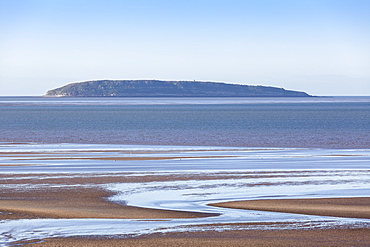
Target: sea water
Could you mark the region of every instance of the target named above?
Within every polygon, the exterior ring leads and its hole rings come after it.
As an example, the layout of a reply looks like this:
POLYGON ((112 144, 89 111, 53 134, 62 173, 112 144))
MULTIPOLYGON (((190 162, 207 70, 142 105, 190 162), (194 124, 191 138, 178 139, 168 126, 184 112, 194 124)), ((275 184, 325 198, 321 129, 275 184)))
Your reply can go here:
POLYGON ((23 141, 57 143, 108 143, 131 144, 188 145, 227 146, 304 147, 353 148, 370 147, 370 97, 319 97, 297 98, 109 98, 56 98, 34 97, 0 97, 0 141, 23 141))
POLYGON ((109 199, 115 202, 142 207, 216 213, 220 216, 192 219, 168 219, 164 221, 112 219, 33 219, 0 221, 0 244, 11 245, 17 241, 52 237, 114 235, 126 236, 156 233, 191 231, 257 229, 301 229, 351 227, 369 227, 369 220, 340 218, 216 208, 208 205, 209 203, 238 200, 294 198, 358 197, 367 196, 370 189, 369 175, 370 153, 370 97, 298 98, 84 98, 4 97, 0 99, 0 148, 3 153, 32 152, 21 157, 3 154, 0 158, 0 173, 3 177, 0 187, 4 189, 37 189, 50 186, 71 186, 67 184, 44 184, 43 179, 57 176, 63 178, 77 177, 166 175, 175 177, 171 182, 157 181, 146 183, 110 183, 98 185, 74 184, 72 186, 96 186, 116 193, 109 199), (83 155, 94 157, 107 156, 120 157, 124 155, 160 157, 166 156, 193 157, 188 159, 125 161, 86 159, 72 159, 83 155), (7 184, 7 179, 30 179, 40 183, 7 184), (174 179, 179 175, 196 177, 197 179, 184 181, 174 179), (71 159, 42 159, 45 152, 49 158, 62 158, 66 156, 71 159), (233 225, 233 223, 262 223, 249 225, 233 225))

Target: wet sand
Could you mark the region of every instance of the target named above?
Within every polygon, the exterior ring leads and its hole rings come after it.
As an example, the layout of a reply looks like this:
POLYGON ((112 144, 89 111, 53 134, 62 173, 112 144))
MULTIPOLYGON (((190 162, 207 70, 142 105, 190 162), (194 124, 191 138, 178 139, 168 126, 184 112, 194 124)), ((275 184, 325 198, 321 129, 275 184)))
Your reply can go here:
POLYGON ((327 216, 370 219, 370 197, 362 197, 360 198, 331 198, 309 199, 289 199, 267 200, 255 200, 230 202, 211 204, 211 206, 215 206, 229 208, 252 210, 265 211, 302 214, 315 215, 327 216))
MULTIPOLYGON (((215 216, 216 214, 201 213, 178 211, 155 209, 149 209, 122 205, 106 200, 114 194, 99 188, 92 188, 68 186, 66 187, 55 187, 39 189, 25 190, 7 190, 0 192, 0 211, 6 214, 0 214, 0 219, 14 218, 16 214, 21 218, 114 218, 118 219, 167 218, 193 218, 200 217, 215 216)), ((256 200, 229 202, 210 204, 210 206, 229 208, 252 210, 315 215, 341 217, 370 219, 370 197, 361 197, 359 198, 331 198, 309 199, 286 199, 264 200, 256 200)), ((86 181, 96 180, 94 182, 106 182, 110 178, 91 178, 86 181)), ((143 181, 153 180, 152 176, 138 178, 143 181)), ((164 180, 169 179, 165 175, 164 180)))
MULTIPOLYGON (((358 229, 283 230, 237 230, 220 232, 212 231, 206 232, 158 234, 121 239, 117 238, 94 238, 90 237, 66 238, 55 238, 29 241, 26 246, 66 246, 176 246, 303 246, 370 246, 370 229, 362 228, 358 229)), ((105 218, 128 219, 148 219, 191 218, 213 216, 210 214, 141 208, 121 205, 105 200, 113 194, 97 187, 76 187, 72 186, 62 187, 16 190, 10 189, 1 191, 0 210, 0 220, 9 219, 42 218, 105 218)), ((369 218, 370 204, 370 197, 360 198, 333 198, 286 200, 262 200, 220 203, 211 205, 214 206, 256 210, 336 216, 348 217, 369 218)), ((55 178, 47 182, 51 184, 73 184, 84 179, 82 176, 68 179, 55 178)), ((115 177, 90 177, 86 181, 90 186, 94 180, 95 184, 106 183, 115 177)), ((142 181, 163 180, 171 179, 167 176, 145 176, 137 179, 142 181)), ((18 184, 25 180, 11 180, 9 183, 18 184)), ((122 182, 130 178, 124 177, 118 177, 122 182)))
POLYGON ((295 247, 299 246, 303 247, 310 246, 334 246, 338 247, 351 246, 370 246, 370 229, 329 229, 325 230, 289 230, 257 231, 253 230, 247 231, 234 231, 214 232, 192 233, 154 235, 136 238, 122 239, 100 238, 96 239, 90 238, 59 238, 45 239, 41 242, 33 241, 25 246, 38 247, 61 247, 88 246, 93 247, 132 246, 138 247, 143 246, 161 247, 172 246, 204 247, 207 246, 211 247, 236 246, 290 246, 295 247))
POLYGON ((178 218, 192 218, 214 216, 219 214, 213 214, 155 209, 151 209, 121 205, 105 200, 113 194, 100 189, 90 188, 55 188, 26 191, 15 191, 6 193, 2 191, 0 202, 0 211, 6 214, 0 214, 0 220, 20 218, 94 218, 117 219, 155 219, 178 218))
MULTIPOLYGON (((13 185, 27 184, 32 185, 45 184, 54 186, 42 186, 37 188, 3 189, 0 193, 0 220, 13 219, 52 218, 93 218, 116 219, 154 219, 163 220, 173 218, 191 218, 215 216, 215 214, 141 208, 117 204, 106 199, 114 194, 102 189, 101 185, 108 183, 125 182, 169 181, 174 179, 169 175, 149 175, 138 177, 129 177, 123 173, 101 177, 77 174, 76 176, 58 178, 52 178, 62 174, 32 174, 2 175, 6 184, 13 185), (42 180, 32 178, 37 176, 42 177, 42 180)), ((27 246, 149 246, 289 246, 370 246, 370 229, 366 228, 342 229, 298 230, 238 230, 219 232, 213 231, 160 234, 122 239, 116 238, 95 238, 91 237, 67 238, 55 238, 29 241, 27 246)), ((345 217, 370 219, 370 196, 360 198, 336 198, 273 200, 260 200, 218 203, 211 206, 252 210, 345 217)), ((110 160, 145 160, 168 159, 197 158, 220 158, 229 156, 210 156, 192 157, 188 156, 146 157, 118 157, 107 156, 73 157, 39 157, 24 153, 25 157, 29 156, 30 160, 67 160, 71 159, 110 160)), ((189 176, 177 176, 176 180, 190 180, 195 178, 189 176)), ((210 177, 200 177, 204 180, 214 178, 210 177)), ((18 158, 22 154, 18 153, 14 157, 18 158)), ((253 173, 247 176, 254 177, 253 173)))
MULTIPOLYGON (((120 239, 116 238, 95 238, 91 237, 65 238, 55 238, 29 241, 26 246, 49 246, 53 247, 60 246, 150 246, 252 246, 370 246, 370 229, 331 229, 309 230, 237 230, 220 232, 210 231, 192 233, 188 232, 180 233, 158 234, 120 239)), ((55 188, 23 191, 1 192, 0 211, 5 212, 0 219, 41 218, 109 218, 132 219, 143 219, 190 218, 211 216, 211 214, 183 212, 166 210, 157 210, 120 205, 106 200, 112 193, 96 188, 75 188, 71 187, 63 188, 55 188)), ((264 210, 268 209, 272 211, 296 213, 312 213, 320 215, 326 215, 350 217, 369 218, 370 198, 326 198, 324 199, 285 200, 268 200, 233 202, 214 204, 212 206, 259 210, 264 210)))

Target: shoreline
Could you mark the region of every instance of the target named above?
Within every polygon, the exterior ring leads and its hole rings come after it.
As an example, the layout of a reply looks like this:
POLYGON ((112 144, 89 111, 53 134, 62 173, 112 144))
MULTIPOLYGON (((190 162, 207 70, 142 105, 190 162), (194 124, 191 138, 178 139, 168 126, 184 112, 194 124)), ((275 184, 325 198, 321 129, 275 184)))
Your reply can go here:
POLYGON ((29 191, 3 192, 0 201, 0 220, 13 219, 51 218, 56 219, 147 219, 166 219, 189 218, 195 218, 204 217, 217 216, 220 214, 181 211, 158 209, 143 208, 139 207, 123 205, 107 200, 107 198, 115 194, 115 193, 96 188, 84 188, 78 187, 76 188, 68 188, 42 189, 34 191, 29 191))
POLYGON ((248 210, 265 211, 287 213, 300 214, 337 217, 369 219, 370 219, 370 197, 351 197, 347 198, 330 198, 308 199, 279 199, 257 200, 234 201, 219 203, 209 204, 210 206, 214 206, 226 208, 241 209, 248 210))
MULTIPOLYGON (((35 191, 7 192, 3 192, 0 201, 1 220, 19 218, 56 218, 72 219, 83 218, 124 219, 162 219, 193 218, 219 216, 217 213, 207 213, 157 209, 146 208, 124 205, 105 199, 115 194, 115 193, 95 188, 83 188, 70 188, 42 189, 35 191)), ((370 219, 370 197, 352 197, 348 198, 331 198, 309 199, 281 199, 238 201, 208 204, 210 206, 226 208, 260 211, 265 211, 298 214, 352 218, 370 219)))
MULTIPOLYGON (((104 185, 118 183, 133 183, 142 185, 153 182, 168 182, 175 190, 190 181, 210 181, 221 179, 243 179, 249 190, 253 188, 261 192, 258 186, 279 186, 285 181, 289 187, 290 178, 303 178, 300 183, 296 181, 295 185, 306 185, 310 183, 309 176, 327 176, 331 174, 317 174, 315 170, 302 172, 271 172, 268 166, 258 173, 254 173, 252 167, 250 172, 241 173, 237 170, 223 173, 186 173, 182 174, 178 165, 182 163, 180 160, 199 162, 208 162, 214 158, 219 161, 232 162, 239 159, 239 155, 219 155, 223 151, 239 152, 239 149, 229 149, 216 148, 209 150, 205 149, 154 149, 150 151, 143 149, 129 150, 103 149, 99 150, 89 149, 74 149, 78 144, 65 149, 61 148, 32 152, 14 149, 13 152, 0 152, 5 166, 10 166, 9 170, 15 173, 0 173, 4 186, 0 194, 0 220, 37 219, 126 219, 136 221, 166 221, 218 216, 220 213, 207 213, 148 208, 125 205, 125 201, 117 202, 107 199, 117 194, 116 190, 111 191, 104 185), (175 162, 173 166, 180 170, 173 177, 171 173, 156 173, 146 172, 147 165, 159 160, 175 162), (142 170, 129 171, 127 167, 144 163, 142 170), (89 169, 89 164, 100 167, 106 164, 104 171, 89 169), (31 161, 36 163, 29 164, 31 173, 24 172, 22 165, 27 165, 31 161), (217 152, 209 154, 183 154, 183 152, 217 152), (86 170, 73 170, 76 164, 80 166, 87 165, 86 170), (183 181, 177 188, 175 181, 183 181), (54 165, 61 166, 60 170, 55 170, 54 165), (43 167, 52 171, 44 173, 43 167), (20 166, 13 170, 12 166, 20 166)), ((200 224, 195 220, 188 221, 200 229, 193 232, 177 230, 172 233, 156 233, 140 236, 117 234, 96 236, 94 231, 90 236, 51 238, 46 234, 45 239, 31 240, 20 242, 31 246, 191 246, 243 246, 247 244, 251 246, 326 246, 330 243, 336 246, 361 245, 370 246, 370 229, 367 224, 350 225, 349 223, 338 226, 330 225, 326 228, 322 225, 318 226, 313 223, 306 229, 304 220, 298 224, 291 222, 291 226, 287 227, 281 222, 257 221, 253 223, 237 223, 234 218, 223 226, 210 218, 207 224, 200 224), (258 231, 254 224, 265 226, 258 231), (278 226, 268 228, 271 223, 278 226), (212 220, 216 228, 208 227, 212 225, 212 220)), ((305 214, 318 215, 370 219, 370 197, 360 197, 305 199, 286 199, 239 201, 233 201, 208 205, 212 206, 253 210, 305 214), (246 202, 257 203, 253 208, 246 206, 246 202)), ((353 152, 324 153, 317 152, 312 157, 338 158, 363 157, 353 152)), ((201 196, 202 191, 187 194, 187 196, 201 196)), ((262 148, 252 148, 247 151, 267 151, 262 148)), ((254 153, 246 153, 244 157, 250 157, 254 153)), ((361 175, 366 177, 368 173, 368 169, 361 175)), ((350 176, 360 176, 358 172, 350 176)), ((198 187, 207 184, 203 182, 198 187)), ((331 171, 329 167, 325 173, 331 171)))
MULTIPOLYGON (((0 205, 0 212, 4 212, 0 216, 0 220, 19 218, 62 218, 66 219, 89 218, 116 219, 162 219, 193 218, 219 216, 217 213, 207 213, 145 208, 120 204, 106 199, 116 194, 98 187, 72 187, 79 180, 83 181, 83 178, 73 178, 72 182, 68 187, 44 188, 29 190, 5 190, 1 192, 0 205)), ((348 197, 344 198, 295 199, 277 199, 255 200, 233 201, 207 204, 209 206, 236 209, 259 211, 265 211, 298 214, 352 218, 370 219, 370 197, 348 197)), ((97 183, 103 183, 112 179, 106 178, 98 178, 94 178, 86 179, 85 183, 93 180, 97 183)), ((55 179, 52 184, 65 184, 65 179, 55 179)), ((153 178, 141 178, 135 181, 149 181, 153 178)), ((159 180, 168 181, 169 177, 163 177, 159 180)))
MULTIPOLYGON (((137 236, 127 236, 122 238, 118 235, 112 236, 84 236, 74 237, 37 239, 25 241, 19 241, 12 244, 24 244, 31 247, 53 247, 62 246, 66 247, 79 246, 99 246, 103 247, 114 246, 191 246, 195 247, 214 246, 324 246, 370 246, 370 229, 365 227, 335 229, 331 228, 327 229, 283 229, 285 223, 276 223, 282 225, 282 229, 268 230, 235 230, 213 231, 160 233, 137 236)), ((41 211, 34 213, 34 207, 30 208, 29 201, 24 206, 28 207, 28 210, 17 212, 24 214, 17 219, 24 218, 25 214, 33 217, 78 218, 91 217, 92 213, 99 216, 99 210, 103 210, 106 216, 115 218, 140 219, 147 219, 148 217, 153 219, 162 220, 173 218, 185 218, 206 217, 212 215, 203 215, 195 213, 184 212, 180 212, 169 210, 156 210, 144 208, 129 207, 108 202, 104 199, 108 193, 103 191, 97 192, 90 188, 91 194, 85 194, 89 191, 83 190, 85 197, 66 208, 60 208, 58 214, 55 209, 52 214, 41 211), (76 217, 76 212, 79 214, 88 208, 94 207, 96 211, 97 205, 102 207, 97 211, 87 214, 83 214, 76 217), (84 204, 89 203, 89 207, 81 207, 80 203, 84 204), (121 214, 118 218, 116 213, 121 214), (110 210, 113 205, 113 211, 110 210)), ((59 191, 57 195, 62 198, 63 204, 69 204, 65 200, 65 196, 72 196, 68 190, 65 195, 59 191)), ((257 224, 267 226, 272 223, 229 223, 232 225, 249 225, 257 224)), ((44 192, 29 194, 29 196, 34 198, 42 195, 49 196, 44 192)), ((354 199, 364 199, 368 202, 370 198, 346 198, 347 205, 354 199)), ((56 203, 61 207, 60 201, 55 200, 47 205, 54 208, 56 203)), ((47 199, 39 201, 37 203, 45 206, 45 202, 50 201, 50 197, 47 199)), ((20 207, 19 201, 14 201, 12 206, 20 207)), ((332 199, 321 199, 324 206, 326 201, 332 199)), ((279 200, 268 200, 272 203, 279 200)), ((225 224, 226 229, 229 224, 225 224)))

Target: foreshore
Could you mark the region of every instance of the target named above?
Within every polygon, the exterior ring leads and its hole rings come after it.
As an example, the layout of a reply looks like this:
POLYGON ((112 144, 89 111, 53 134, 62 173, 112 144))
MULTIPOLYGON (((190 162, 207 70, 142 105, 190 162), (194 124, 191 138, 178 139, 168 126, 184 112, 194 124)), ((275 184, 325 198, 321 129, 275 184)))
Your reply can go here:
POLYGON ((309 199, 287 199, 265 200, 257 200, 241 201, 210 204, 212 206, 240 209, 248 210, 267 211, 287 213, 305 214, 337 217, 360 218, 370 219, 370 197, 361 197, 357 198, 331 198, 309 199))
MULTIPOLYGON (((165 187, 164 182, 170 182, 173 190, 181 189, 181 185, 176 185, 173 181, 182 181, 190 185, 196 181, 207 181, 220 180, 224 184, 226 180, 237 181, 241 178, 248 182, 248 189, 272 186, 281 186, 289 182, 291 178, 304 178, 298 185, 310 185, 310 177, 328 176, 319 171, 271 171, 267 170, 256 172, 224 171, 192 173, 172 173, 116 171, 117 167, 121 170, 129 164, 139 165, 127 162, 148 162, 169 161, 178 165, 193 159, 202 162, 225 159, 236 160, 240 157, 236 155, 219 155, 222 150, 214 149, 215 153, 207 151, 207 155, 200 154, 195 150, 179 150, 179 154, 172 150, 163 151, 159 154, 154 152, 111 150, 102 151, 96 150, 70 151, 20 152, 0 153, 6 160, 1 166, 17 169, 15 173, 0 173, 3 184, 0 201, 0 220, 41 219, 128 219, 140 221, 171 221, 171 219, 192 219, 216 217, 218 213, 140 207, 127 205, 110 199, 117 193, 104 186, 108 184, 154 184, 165 187), (86 164, 99 167, 100 163, 93 162, 106 162, 106 169, 112 169, 110 173, 101 171, 87 172, 80 170, 70 173, 67 169, 76 169, 73 167, 82 167, 86 164), (62 172, 40 172, 43 168, 54 169, 62 163, 62 172), (31 172, 21 172, 23 167, 31 169, 31 172), (64 168, 64 162, 74 162, 64 168)), ((244 223, 228 222, 223 224, 213 223, 217 230, 209 230, 208 225, 203 230, 153 233, 135 235, 121 234, 94 235, 73 237, 37 238, 15 242, 11 244, 26 244, 26 246, 104 246, 264 246, 370 246, 370 229, 368 225, 352 227, 348 225, 326 228, 306 227, 286 228, 286 222, 266 222, 244 223), (247 230, 237 228, 240 226, 252 226, 247 230), (274 224, 275 228, 269 228, 269 224, 274 224), (262 227, 258 231, 254 224, 262 227)), ((279 199, 232 201, 208 204, 210 207, 290 213, 365 219, 370 219, 370 197, 347 197, 342 198, 292 199, 279 199)), ((328 155, 323 153, 322 157, 332 159, 332 157, 364 157, 353 154, 328 155)), ((243 157, 250 158, 248 151, 243 157)), ((199 196, 208 190, 199 191, 199 196)), ((359 170, 353 174, 357 175, 363 170, 359 170)), ((255 149, 254 152, 265 151, 255 149)), ((186 196, 197 195, 190 193, 186 196)))
MULTIPOLYGON (((211 217, 219 214, 180 211, 143 208, 117 204, 107 199, 114 193, 96 188, 79 188, 68 187, 66 188, 47 188, 36 190, 3 191, 0 202, 0 211, 4 213, 0 215, 0 219, 29 218, 92 218, 115 219, 158 219, 211 217)), ((211 206, 249 210, 278 212, 352 218, 359 218, 370 219, 370 197, 354 198, 331 198, 309 199, 285 199, 263 200, 234 201, 221 203, 209 204, 211 206)), ((95 182, 102 183, 108 179, 102 178, 99 182, 99 178, 94 178, 95 182)))
POLYGON ((100 247, 110 247, 114 246, 133 247, 142 247, 146 246, 153 247, 170 247, 174 246, 187 247, 218 247, 231 246, 235 247, 248 246, 268 247, 272 246, 291 247, 309 247, 314 246, 325 247, 329 246, 344 247, 352 246, 361 247, 370 246, 370 229, 328 229, 324 230, 277 230, 271 231, 267 230, 254 231, 256 230, 242 231, 206 232, 198 233, 191 233, 156 235, 122 239, 116 238, 55 238, 31 241, 25 246, 40 247, 73 247, 77 246, 100 247))
POLYGON ((195 218, 200 217, 215 216, 216 214, 189 212, 166 210, 142 208, 116 204, 106 199, 114 193, 94 188, 53 188, 31 191, 15 191, 7 193, 2 192, 2 198, 0 201, 0 215, 0 219, 26 219, 39 218, 72 219, 77 218, 81 219, 85 218, 108 219, 155 219, 178 218, 195 218))
MULTIPOLYGON (((217 216, 217 214, 167 210, 159 209, 150 209, 117 204, 106 199, 113 194, 103 190, 91 188, 70 188, 64 189, 60 188, 54 189, 52 188, 33 191, 21 191, 3 192, 0 202, 0 211, 4 213, 0 215, 0 219, 29 218, 94 218, 117 219, 147 219, 180 218, 191 218, 217 216)), ((362 197, 360 198, 323 198, 317 199, 257 200, 230 202, 210 204, 211 206, 250 210, 316 215, 337 217, 360 218, 370 219, 370 197, 362 197)))
MULTIPOLYGON (((29 246, 35 246, 39 247, 46 246, 54 247, 59 246, 103 246, 197 246, 201 247, 206 246, 370 246, 370 228, 349 229, 320 229, 298 230, 240 230, 217 232, 208 231, 202 232, 191 232, 145 235, 138 237, 82 237, 50 238, 23 242, 29 246)), ((215 216, 211 214, 142 208, 120 205, 105 199, 113 194, 103 190, 91 188, 69 188, 65 189, 57 188, 51 188, 33 191, 17 191, 8 193, 3 193, 0 202, 1 219, 50 218, 99 218, 122 219, 153 219, 162 220, 174 218, 190 218, 215 216)), ((217 203, 212 206, 259 210, 267 210, 279 212, 300 213, 307 214, 314 210, 312 214, 362 218, 369 218, 370 210, 369 204, 370 198, 320 198, 322 199, 299 200, 269 200, 217 203)))

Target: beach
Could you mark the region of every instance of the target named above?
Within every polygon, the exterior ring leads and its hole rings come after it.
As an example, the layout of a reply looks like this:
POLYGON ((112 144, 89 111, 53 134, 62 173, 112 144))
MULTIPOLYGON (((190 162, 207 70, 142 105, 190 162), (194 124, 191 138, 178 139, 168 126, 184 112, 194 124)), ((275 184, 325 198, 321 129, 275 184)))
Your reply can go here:
POLYGON ((360 198, 331 198, 309 199, 295 199, 279 200, 257 200, 221 203, 217 204, 212 204, 212 206, 227 207, 249 210, 268 211, 288 213, 306 214, 338 217, 359 218, 363 218, 370 219, 370 197, 362 197, 360 198))
MULTIPOLYGON (((319 229, 299 230, 295 229, 285 230, 240 230, 216 232, 211 231, 201 232, 192 232, 165 234, 151 234, 138 237, 83 237, 76 237, 41 239, 22 242, 29 246, 368 246, 370 242, 370 228, 349 229, 319 229)), ((16 200, 0 200, 0 208, 3 213, 1 219, 50 218, 95 218, 156 219, 210 217, 212 214, 184 212, 167 210, 159 210, 119 205, 103 199, 111 196, 105 191, 100 191, 92 189, 47 189, 34 192, 11 192, 11 196, 2 193, 2 196, 17 198, 16 200)), ((370 198, 353 198, 329 199, 325 198, 302 204, 302 200, 289 200, 282 202, 275 200, 222 203, 216 206, 247 209, 322 215, 332 215, 340 217, 369 218, 370 212, 369 202, 370 198)))
MULTIPOLYGON (((345 229, 315 229, 299 230, 295 229, 285 230, 247 230, 191 232, 163 234, 151 234, 138 237, 76 237, 41 239, 17 242, 32 246, 171 246, 370 246, 370 228, 359 228, 353 229, 349 228, 345 229)), ((105 200, 110 194, 106 192, 89 189, 51 189, 34 192, 14 192, 10 195, 1 194, 5 196, 17 198, 16 200, 0 200, 1 220, 9 219, 42 218, 78 218, 149 219, 156 219, 210 217, 212 214, 184 212, 167 210, 159 210, 119 205, 105 200)), ((323 198, 318 201, 302 203, 302 200, 289 200, 282 202, 275 200, 221 203, 215 206, 259 210, 269 210, 274 211, 306 214, 327 215, 342 217, 365 218, 370 218, 369 198, 353 198, 327 199, 323 198)))
MULTIPOLYGON (((0 215, 0 219, 43 218, 95 218, 118 219, 155 219, 178 218, 194 218, 215 216, 218 214, 206 213, 200 213, 158 209, 151 209, 122 205, 106 200, 114 194, 100 189, 88 188, 74 188, 71 182, 67 188, 48 188, 16 191, 12 190, 6 191, 1 191, 0 210, 4 213, 0 215)), ((370 219, 370 197, 357 197, 355 198, 331 198, 309 199, 294 199, 256 200, 229 202, 210 204, 210 206, 251 210, 316 215, 326 216, 370 219)), ((102 184, 108 181, 111 182, 109 178, 94 178, 94 184, 102 184)), ((58 179, 54 179, 53 184, 57 183, 61 184, 65 182, 58 179)), ((144 183, 148 180, 144 178, 136 182, 144 183)), ((89 183, 91 187, 92 182, 85 179, 84 183, 89 183)), ((6 180, 6 175, 1 177, 6 180)), ((197 179, 206 179, 200 177, 197 179)), ((80 181, 75 178, 75 181, 80 181)))
POLYGON ((164 246, 194 246, 198 247, 207 246, 288 246, 336 246, 340 247, 351 246, 369 246, 370 238, 370 229, 331 229, 329 230, 289 230, 267 231, 231 231, 207 233, 201 233, 172 234, 156 236, 148 236, 139 238, 121 239, 102 239, 80 238, 62 238, 46 239, 38 243, 30 243, 26 246, 49 246, 53 247, 60 246, 70 247, 75 246, 101 246, 105 247, 116 246, 151 246, 155 247, 164 246))
POLYGON ((238 148, 202 147, 89 145, 73 144, 4 144, 8 150, 1 153, 2 181, 0 208, 3 228, 25 229, 13 232, 11 239, 4 234, 5 243, 21 243, 31 246, 265 246, 366 246, 370 244, 369 232, 370 198, 366 197, 369 171, 366 167, 369 155, 368 150, 326 150, 270 148, 238 148), (315 198, 305 199, 293 197, 315 190, 315 198), (282 162, 286 165, 281 169, 269 169, 271 162, 282 162), (313 159, 317 164, 308 170, 300 168, 302 163, 312 163, 313 159), (342 163, 357 162, 351 169, 342 169, 342 163), (218 169, 222 163, 233 164, 227 171, 218 169), (291 190, 295 191, 286 199, 273 199, 279 194, 289 195, 291 190), (255 192, 268 196, 263 200, 256 200, 255 192), (318 169, 324 162, 330 169, 318 169), (273 188, 278 188, 274 197, 273 188), (246 164, 250 164, 250 168, 245 170, 246 164), (332 189, 340 189, 334 194, 332 189), (354 188, 346 192, 349 187, 354 188))

